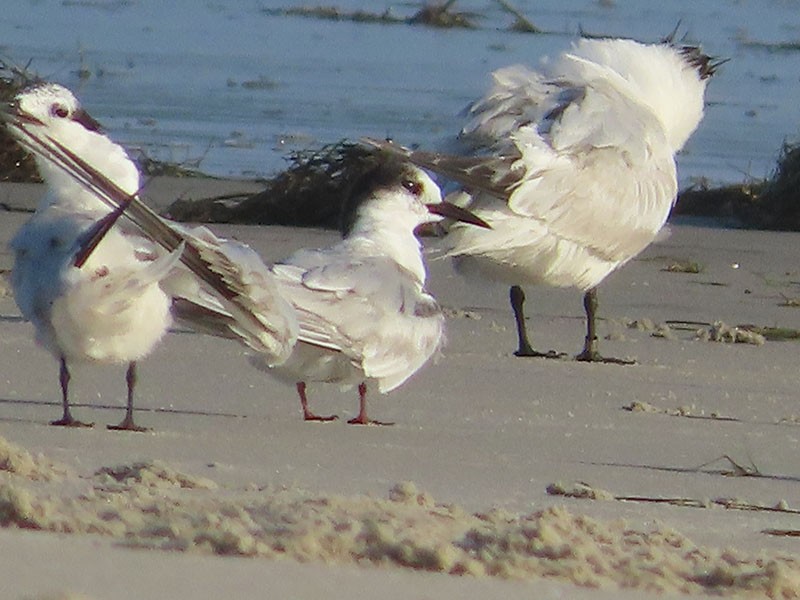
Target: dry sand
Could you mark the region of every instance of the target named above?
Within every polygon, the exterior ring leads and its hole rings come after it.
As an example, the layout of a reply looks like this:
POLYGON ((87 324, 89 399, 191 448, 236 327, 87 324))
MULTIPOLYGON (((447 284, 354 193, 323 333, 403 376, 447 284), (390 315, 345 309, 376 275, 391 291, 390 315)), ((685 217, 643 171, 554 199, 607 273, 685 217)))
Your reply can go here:
MULTIPOLYGON (((60 414, 56 362, 32 342, 31 326, 21 321, 12 299, 0 290, 0 523, 0 597, 63 600, 289 597, 300 598, 643 598, 660 593, 783 598, 800 596, 800 416, 796 343, 771 341, 736 326, 742 324, 800 329, 797 234, 733 231, 679 224, 664 238, 600 289, 602 352, 637 358, 635 366, 579 364, 569 360, 517 359, 510 355, 514 342, 504 287, 461 279, 444 260, 431 264, 431 288, 449 312, 449 341, 442 357, 393 394, 371 398, 371 415, 397 423, 390 428, 302 422, 294 390, 250 368, 239 345, 178 331, 141 365, 137 421, 153 429, 143 434, 105 431, 104 424, 118 421, 123 409, 124 369, 84 366, 74 372, 75 416, 98 423, 93 429, 67 430, 46 425, 60 414)), ((574 352, 582 345, 580 295, 570 290, 529 289, 529 313, 536 346, 574 352)), ((327 245, 336 234, 312 230, 217 226, 215 231, 250 242, 269 261, 302 246, 327 245)), ((202 196, 206 185, 252 190, 252 184, 159 179, 150 190, 159 206, 180 195, 202 196)), ((350 417, 357 408, 356 392, 315 385, 309 393, 314 410, 350 417)), ((28 208, 41 187, 0 185, 0 203, 28 208)), ((0 239, 4 244, 28 215, 9 210, 0 224, 0 239)), ((0 269, 10 269, 10 255, 2 251, 0 269)))

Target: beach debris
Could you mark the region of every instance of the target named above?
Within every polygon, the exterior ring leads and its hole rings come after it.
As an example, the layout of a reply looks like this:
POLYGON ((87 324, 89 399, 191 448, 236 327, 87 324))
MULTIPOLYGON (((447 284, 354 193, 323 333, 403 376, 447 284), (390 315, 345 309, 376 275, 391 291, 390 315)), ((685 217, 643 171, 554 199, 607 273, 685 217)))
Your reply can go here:
POLYGON ((738 45, 744 48, 764 50, 771 54, 784 53, 794 53, 800 51, 800 41, 773 41, 767 42, 751 38, 747 34, 745 28, 739 28, 734 38, 738 45))
POLYGON ((391 13, 391 8, 387 8, 384 12, 380 13, 361 10, 351 11, 342 10, 333 6, 302 6, 300 7, 272 8, 262 8, 262 12, 269 16, 282 16, 301 17, 340 21, 351 21, 363 23, 401 24, 406 20, 391 13))
POLYGON ((762 530, 762 533, 769 535, 783 537, 800 537, 800 530, 796 529, 774 529, 771 528, 762 530))
POLYGON ((512 31, 524 33, 542 33, 543 31, 527 18, 519 9, 514 6, 507 0, 494 0, 506 11, 515 17, 515 22, 508 29, 512 31))
POLYGON ((786 142, 781 149, 775 170, 770 177, 762 180, 756 179, 749 179, 740 184, 717 187, 709 187, 706 182, 700 182, 682 191, 679 196, 672 215, 689 215, 719 217, 733 219, 746 228, 786 231, 800 231, 800 144, 786 142))
POLYGON ((547 494, 552 495, 580 499, 628 502, 665 504, 684 507, 708 509, 716 506, 731 510, 770 512, 800 515, 800 508, 791 508, 785 500, 781 500, 772 505, 755 503, 735 498, 718 497, 711 499, 702 499, 678 496, 674 497, 641 495, 618 495, 606 490, 592 486, 584 482, 577 482, 569 484, 557 482, 547 486, 547 494))
POLYGON ((800 425, 800 415, 792 414, 787 417, 780 418, 777 422, 778 424, 793 425, 800 425))
POLYGON ((708 466, 719 462, 724 461, 731 465, 732 470, 725 471, 725 470, 719 472, 722 474, 728 476, 736 476, 741 477, 745 476, 750 477, 760 477, 764 475, 761 472, 751 459, 748 457, 750 464, 748 465, 743 465, 732 458, 727 453, 720 456, 696 467, 698 471, 708 466))
POLYGON ((667 320, 660 323, 648 318, 633 319, 627 318, 621 320, 626 328, 644 332, 649 332, 651 336, 672 340, 678 339, 680 332, 690 332, 694 340, 727 343, 742 343, 760 346, 769 341, 789 341, 800 340, 800 330, 792 328, 773 326, 763 326, 752 324, 742 324, 731 326, 720 320, 712 323, 707 322, 676 319, 667 320))
POLYGON ((262 12, 270 16, 294 16, 339 21, 350 21, 360 23, 366 23, 420 25, 438 28, 454 28, 473 29, 477 28, 474 22, 477 15, 473 13, 452 11, 451 9, 456 0, 447 0, 443 3, 433 2, 427 2, 410 17, 401 17, 391 13, 391 7, 382 12, 376 12, 358 9, 353 11, 344 10, 333 6, 316 6, 273 8, 262 8, 262 12))
POLYGON ((428 2, 411 17, 405 22, 412 25, 419 24, 439 28, 455 28, 474 29, 476 26, 473 21, 473 16, 462 12, 454 12, 449 9, 455 4, 455 0, 447 0, 443 3, 428 2))
MULTIPOLYGON (((407 17, 399 16, 391 12, 391 7, 382 12, 362 10, 346 10, 333 6, 308 6, 277 8, 262 8, 262 12, 267 15, 285 17, 289 16, 364 23, 419 25, 447 29, 482 29, 477 23, 483 16, 474 12, 452 10, 456 0, 445 0, 441 2, 432 1, 426 2, 412 15, 407 17)), ((495 0, 503 10, 514 17, 514 22, 506 29, 513 32, 538 34, 544 31, 533 23, 526 15, 508 0, 495 0)))
POLYGON ((761 326, 749 324, 739 325, 739 328, 763 336, 764 339, 770 341, 792 341, 800 339, 800 330, 791 328, 772 326, 761 326))
MULTIPOLYGON (((0 127, 0 181, 9 182, 41 182, 33 157, 23 150, 5 127, 0 127)), ((6 103, 10 101, 25 87, 39 80, 39 78, 25 67, 19 67, 6 60, 0 58, 0 103, 6 103)))
POLYGON ((779 305, 780 306, 796 308, 796 307, 800 307, 800 298, 796 297, 790 297, 782 293, 781 292, 781 296, 783 300, 779 305))
POLYGON ((568 484, 561 482, 555 482, 547 486, 546 490, 549 495, 555 495, 573 498, 597 500, 616 500, 616 496, 610 492, 606 490, 594 487, 584 482, 575 482, 568 484))
POLYGON ((242 88, 254 90, 269 90, 277 88, 279 85, 276 81, 263 75, 256 77, 258 78, 246 80, 241 83, 242 88))
POLYGON ((631 412, 640 412, 698 419, 704 419, 740 422, 741 419, 734 417, 722 415, 716 412, 711 412, 706 414, 704 410, 697 411, 696 406, 680 406, 672 409, 668 408, 661 408, 644 401, 634 401, 629 404, 622 407, 622 409, 631 412))
POLYGON ((660 270, 673 273, 699 274, 703 271, 703 267, 699 262, 688 260, 677 260, 670 263, 665 267, 660 270))
POLYGON ((289 167, 265 183, 265 189, 257 194, 231 195, 195 200, 179 199, 167 208, 166 213, 170 218, 181 221, 285 225, 339 229, 342 205, 356 182, 375 165, 377 158, 373 151, 362 146, 345 141, 340 141, 318 149, 293 152, 289 157, 289 167))
POLYGON ((760 346, 766 342, 766 338, 763 334, 753 330, 737 326, 730 326, 722 321, 716 321, 711 326, 699 328, 696 332, 696 338, 703 341, 708 341, 728 343, 742 343, 760 346))
POLYGON ((651 319, 647 318, 639 319, 628 319, 624 321, 626 328, 648 333, 653 337, 671 340, 676 340, 677 336, 668 323, 657 323, 651 319))
POLYGON ((442 312, 449 318, 462 319, 481 320, 482 316, 478 310, 474 309, 451 307, 442 306, 442 312))

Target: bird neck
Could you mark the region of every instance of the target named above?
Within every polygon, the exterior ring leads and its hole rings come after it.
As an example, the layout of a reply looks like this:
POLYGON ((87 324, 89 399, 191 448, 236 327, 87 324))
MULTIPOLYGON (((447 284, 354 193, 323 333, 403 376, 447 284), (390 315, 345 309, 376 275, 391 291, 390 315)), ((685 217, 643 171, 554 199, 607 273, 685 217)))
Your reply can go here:
MULTIPOLYGON (((75 123, 65 123, 60 127, 48 132, 48 135, 68 148, 90 166, 103 174, 126 193, 133 194, 139 191, 140 183, 138 168, 128 156, 123 148, 101 133, 87 131, 75 123)), ((45 197, 42 204, 57 204, 85 210, 110 210, 103 202, 66 172, 46 159, 36 157, 37 166, 51 193, 45 197)))
POLYGON ((394 226, 381 226, 376 222, 370 223, 360 223, 352 229, 345 241, 357 252, 368 253, 372 255, 386 256, 414 276, 420 285, 424 285, 426 278, 426 270, 422 255, 422 246, 411 229, 394 226))
POLYGON ((39 209, 43 210, 50 206, 56 206, 80 212, 94 212, 103 213, 110 212, 110 208, 102 202, 97 196, 77 182, 69 175, 57 168, 53 168, 51 163, 38 164, 40 172, 47 183, 48 191, 40 202, 39 209))

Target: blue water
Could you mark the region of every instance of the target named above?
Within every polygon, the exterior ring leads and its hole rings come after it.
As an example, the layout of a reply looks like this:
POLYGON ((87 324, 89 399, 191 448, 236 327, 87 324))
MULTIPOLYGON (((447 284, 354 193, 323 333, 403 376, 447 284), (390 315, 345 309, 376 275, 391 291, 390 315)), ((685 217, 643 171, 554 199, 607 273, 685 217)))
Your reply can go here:
POLYGON ((390 136, 403 143, 432 147, 459 130, 461 109, 485 90, 491 70, 517 61, 536 65, 541 57, 565 50, 580 30, 655 41, 678 25, 690 42, 701 42, 709 54, 731 58, 709 85, 706 117, 678 161, 683 186, 700 177, 721 184, 770 174, 783 141, 798 139, 800 51, 782 50, 775 44, 800 43, 800 0, 611 1, 585 0, 514 0, 514 4, 549 34, 527 35, 504 30, 513 20, 490 0, 460 0, 454 7, 482 14, 479 30, 437 30, 421 27, 326 21, 306 18, 269 16, 263 9, 308 5, 334 5, 344 10, 390 11, 399 17, 414 14, 417 4, 348 0, 201 1, 119 0, 20 0, 5 3, 0 18, 0 54, 19 64, 29 63, 38 74, 72 87, 114 138, 157 159, 198 165, 204 172, 225 176, 266 176, 282 168, 288 151, 365 135, 390 136))

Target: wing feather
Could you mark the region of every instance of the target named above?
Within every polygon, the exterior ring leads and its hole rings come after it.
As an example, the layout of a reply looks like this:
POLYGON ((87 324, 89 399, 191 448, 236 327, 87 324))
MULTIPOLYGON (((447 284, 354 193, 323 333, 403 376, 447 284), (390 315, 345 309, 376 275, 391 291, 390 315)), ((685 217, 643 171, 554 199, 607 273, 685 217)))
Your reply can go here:
POLYGON ((378 379, 381 391, 388 391, 398 386, 419 368, 438 348, 442 338, 443 317, 438 306, 409 273, 388 257, 380 256, 355 257, 334 249, 314 251, 306 250, 271 268, 282 293, 292 304, 296 312, 300 328, 298 341, 341 352, 369 378, 378 379))

